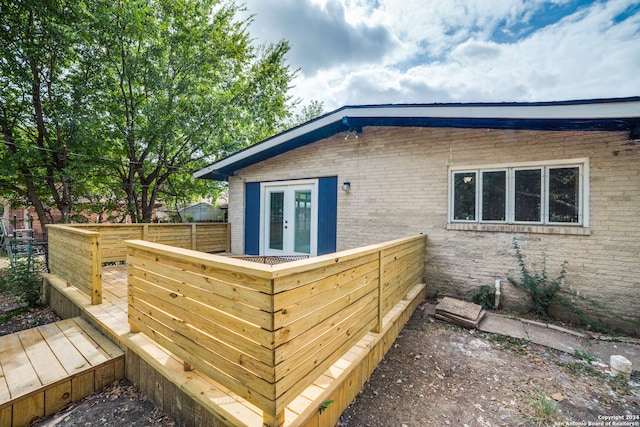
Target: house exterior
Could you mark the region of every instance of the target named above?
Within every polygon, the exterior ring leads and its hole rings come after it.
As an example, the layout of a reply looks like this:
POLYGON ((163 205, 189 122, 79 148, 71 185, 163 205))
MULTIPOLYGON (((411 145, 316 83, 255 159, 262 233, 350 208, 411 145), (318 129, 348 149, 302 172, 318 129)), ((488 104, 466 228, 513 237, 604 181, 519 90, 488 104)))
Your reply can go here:
POLYGON ((640 97, 618 99, 533 103, 389 105, 344 107, 229 156, 195 173, 195 177, 229 181, 229 217, 233 253, 268 255, 304 253, 314 256, 420 233, 427 234, 425 278, 430 295, 466 297, 472 289, 502 281, 502 305, 516 308, 525 306, 528 296, 508 283, 508 277, 520 277, 512 239, 517 239, 528 262, 541 262, 545 257, 549 276, 558 275, 564 261, 568 262, 564 286, 580 295, 573 301, 591 317, 640 336, 640 170, 640 97))

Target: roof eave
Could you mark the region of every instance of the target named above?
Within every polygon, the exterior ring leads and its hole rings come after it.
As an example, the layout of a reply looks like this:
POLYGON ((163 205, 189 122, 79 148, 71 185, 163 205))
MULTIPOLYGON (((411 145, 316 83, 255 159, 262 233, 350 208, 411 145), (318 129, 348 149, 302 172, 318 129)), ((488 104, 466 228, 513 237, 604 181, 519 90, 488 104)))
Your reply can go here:
POLYGON ((638 130, 640 118, 640 97, 616 99, 538 103, 462 104, 422 104, 400 105, 346 106, 279 134, 231 155, 193 174, 197 178, 225 181, 238 170, 283 153, 345 131, 361 132, 364 126, 396 126, 474 128, 562 130, 638 130))

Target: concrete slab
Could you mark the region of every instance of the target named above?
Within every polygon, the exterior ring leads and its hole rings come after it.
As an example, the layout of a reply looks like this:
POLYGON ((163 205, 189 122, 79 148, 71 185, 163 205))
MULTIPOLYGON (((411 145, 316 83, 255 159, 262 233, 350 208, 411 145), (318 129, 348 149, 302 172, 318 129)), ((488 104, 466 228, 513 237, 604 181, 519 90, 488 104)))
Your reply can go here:
POLYGON ((460 318, 467 319, 473 322, 477 320, 482 310, 480 305, 448 297, 445 297, 440 301, 436 307, 436 313, 443 315, 451 314, 456 318, 460 318))
POLYGON ((487 312, 483 319, 478 326, 478 330, 489 333, 498 333, 504 335, 522 339, 529 339, 526 331, 522 323, 518 320, 502 316, 487 312))
MULTIPOLYGON (((560 330, 556 327, 526 320, 515 319, 487 311, 477 329, 487 333, 496 333, 517 338, 530 340, 535 343, 559 350, 574 355, 576 348, 598 357, 602 362, 609 364, 611 355, 622 355, 632 363, 632 370, 640 373, 640 344, 629 342, 618 342, 594 339, 574 331, 566 330, 560 330)), ((430 304, 425 309, 425 315, 435 315, 435 306, 430 304)))
POLYGON ((605 363, 609 364, 610 356, 615 355, 622 355, 632 363, 632 370, 640 373, 640 346, 635 344, 620 342, 616 342, 596 340, 585 340, 585 346, 584 351, 594 355, 600 359, 605 363))
POLYGON ((523 324, 525 330, 529 338, 532 342, 572 354, 578 349, 586 351, 584 342, 579 338, 568 334, 541 326, 529 324, 523 324))

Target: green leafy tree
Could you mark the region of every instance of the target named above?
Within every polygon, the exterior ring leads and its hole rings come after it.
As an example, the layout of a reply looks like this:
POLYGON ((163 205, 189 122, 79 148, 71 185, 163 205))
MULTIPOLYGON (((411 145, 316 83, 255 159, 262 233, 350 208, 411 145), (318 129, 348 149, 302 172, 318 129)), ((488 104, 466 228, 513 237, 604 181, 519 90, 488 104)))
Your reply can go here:
POLYGON ((255 46, 247 32, 251 21, 237 18, 242 9, 233 2, 214 0, 91 0, 71 2, 56 0, 0 0, 0 128, 3 137, 0 152, 0 197, 34 206, 43 224, 53 221, 49 208, 56 207, 67 221, 80 211, 102 212, 120 220, 128 214, 136 222, 149 222, 159 199, 184 200, 200 195, 214 195, 222 189, 216 184, 193 180, 190 173, 216 159, 270 136, 289 115, 287 93, 293 74, 284 61, 289 48, 286 42, 255 46))
POLYGON ((70 153, 81 156, 89 154, 90 147, 82 144, 75 125, 78 112, 82 110, 82 95, 74 90, 78 78, 87 78, 88 75, 73 71, 77 64, 77 54, 74 48, 80 41, 80 30, 77 23, 82 21, 82 10, 76 2, 21 0, 0 0, 0 129, 2 133, 2 146, 0 150, 0 195, 13 202, 33 204, 43 225, 51 221, 50 206, 58 208, 64 220, 68 219, 74 202, 73 194, 78 188, 91 165, 84 159, 75 162, 70 153))
MULTIPOLYGON (((283 131, 301 124, 314 119, 324 114, 325 110, 324 103, 321 101, 315 100, 311 100, 308 104, 304 105, 300 110, 300 111, 285 119, 279 128, 283 131)), ((298 101, 291 107, 296 107, 298 101)))
POLYGON ((134 0, 127 2, 98 1, 90 4, 90 14, 96 18, 90 25, 94 30, 87 55, 100 65, 101 80, 96 83, 98 95, 91 107, 98 112, 90 128, 100 128, 100 134, 111 143, 110 157, 126 159, 112 168, 110 178, 117 180, 126 197, 127 211, 135 222, 149 222, 159 197, 187 197, 203 190, 202 184, 195 185, 190 177, 191 172, 213 160, 271 135, 287 112, 287 91, 293 75, 284 61, 289 48, 286 42, 258 47, 252 45, 247 29, 250 21, 238 21, 239 7, 232 3, 209 0, 134 0))

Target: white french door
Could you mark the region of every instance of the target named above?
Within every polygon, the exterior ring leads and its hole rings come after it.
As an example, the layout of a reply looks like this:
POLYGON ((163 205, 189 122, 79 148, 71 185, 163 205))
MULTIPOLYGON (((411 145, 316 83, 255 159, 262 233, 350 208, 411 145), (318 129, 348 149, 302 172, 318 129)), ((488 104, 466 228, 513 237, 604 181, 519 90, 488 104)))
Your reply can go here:
POLYGON ((317 252, 317 185, 315 181, 295 182, 289 182, 285 183, 263 184, 263 195, 264 199, 262 217, 262 254, 267 255, 285 255, 306 254, 314 257, 317 252))

